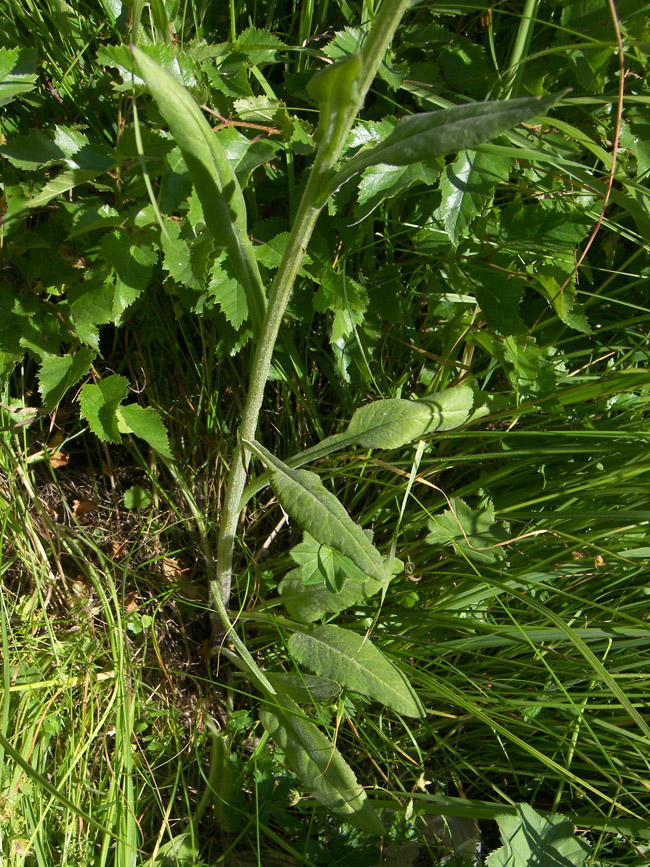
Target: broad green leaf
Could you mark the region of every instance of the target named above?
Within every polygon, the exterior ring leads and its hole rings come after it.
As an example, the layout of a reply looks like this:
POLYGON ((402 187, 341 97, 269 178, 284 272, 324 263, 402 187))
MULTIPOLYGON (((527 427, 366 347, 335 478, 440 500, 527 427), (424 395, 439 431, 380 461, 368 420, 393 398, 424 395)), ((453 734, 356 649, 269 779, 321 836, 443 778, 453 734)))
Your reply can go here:
POLYGON ((385 833, 383 826, 369 802, 353 771, 330 740, 308 719, 291 699, 281 694, 277 694, 272 698, 277 704, 268 707, 260 713, 260 719, 271 737, 284 752, 289 766, 297 775, 307 790, 331 811, 340 816, 347 822, 366 833, 380 835, 385 833))
POLYGON ((81 169, 77 168, 63 171, 45 185, 28 203, 28 207, 33 208, 40 207, 46 204, 53 199, 66 193, 78 186, 94 179, 98 175, 103 173, 105 169, 97 170, 81 169))
POLYGON ((26 135, 10 139, 7 144, 0 147, 0 154, 11 162, 15 167, 28 171, 32 171, 65 161, 66 155, 57 144, 53 141, 53 137, 40 130, 36 130, 26 135))
POLYGON ((593 218, 577 208, 564 205, 558 206, 554 201, 548 205, 540 202, 535 205, 512 204, 502 211, 500 222, 501 233, 504 240, 511 242, 519 242, 528 249, 532 246, 547 250, 549 246, 558 247, 573 246, 587 236, 594 222, 593 218))
POLYGON ((99 254, 116 269, 117 277, 116 296, 122 309, 116 309, 114 302, 113 315, 117 321, 125 309, 133 303, 150 282, 153 269, 158 257, 157 250, 151 246, 151 240, 150 236, 135 243, 131 242, 130 237, 125 233, 111 232, 104 235, 99 254))
POLYGON ((241 189, 232 168, 208 122, 189 93, 154 61, 134 46, 133 52, 138 68, 181 150, 203 209, 207 225, 216 243, 225 246, 236 277, 244 287, 255 332, 259 330, 266 306, 265 293, 251 242, 248 236, 246 207, 241 189))
POLYGON ((370 448, 399 448, 407 443, 437 431, 449 430, 463 424, 469 419, 475 400, 475 392, 468 386, 458 386, 440 392, 430 397, 412 401, 403 399, 388 399, 376 401, 356 410, 346 432, 360 445, 370 448))
POLYGON ((420 718, 425 715, 424 707, 406 677, 384 654, 362 635, 333 625, 324 625, 315 628, 311 633, 295 633, 289 637, 288 645, 291 652, 299 662, 314 671, 317 675, 332 677, 348 689, 365 695, 403 715, 420 718))
POLYGON ((345 577, 363 582, 367 577, 350 559, 334 549, 317 541, 308 533, 304 533, 303 541, 298 545, 293 547, 290 553, 291 558, 300 566, 301 580, 307 586, 325 583, 332 591, 337 591, 345 577))
POLYGON ((265 675, 276 690, 286 695, 297 703, 308 704, 315 702, 329 702, 341 692, 341 685, 330 678, 304 674, 265 671, 265 675))
POLYGON ((210 257, 213 247, 213 240, 206 232, 199 236, 187 237, 182 235, 181 228, 175 220, 165 221, 165 232, 161 232, 160 236, 161 246, 164 252, 163 267, 176 282, 200 292, 206 288, 207 271, 210 257))
POLYGON ((222 256, 217 258, 212 265, 208 278, 208 284, 207 289, 210 295, 216 299, 225 317, 235 329, 239 329, 242 324, 246 319, 248 314, 248 308, 246 296, 242 287, 226 269, 227 263, 223 262, 222 256))
POLYGON ((515 159, 502 156, 466 150, 461 152, 454 162, 446 167, 440 186, 442 200, 438 210, 438 215, 442 221, 451 241, 454 245, 469 232, 469 228, 474 218, 485 211, 492 201, 496 184, 506 182, 515 159))
POLYGON ((131 404, 115 408, 119 428, 121 433, 132 433, 143 439, 154 449, 164 457, 171 460, 173 456, 170 450, 167 434, 163 423, 157 412, 151 407, 143 408, 136 404, 131 404))
POLYGON ((329 309, 334 313, 331 336, 331 344, 338 344, 341 340, 354 332, 355 326, 359 326, 363 323, 368 305, 368 296, 365 287, 351 278, 346 278, 343 274, 328 268, 321 272, 319 279, 320 286, 313 300, 314 309, 319 313, 329 309))
POLYGON ((199 853, 193 840, 193 834, 189 831, 178 834, 163 844, 157 851, 155 858, 150 867, 192 867, 198 863, 199 853))
POLYGON ((36 51, 29 49, 8 48, 2 47, 0 51, 0 106, 6 105, 19 95, 31 91, 36 85, 37 79, 36 64, 37 58, 36 51))
POLYGON ((548 266, 542 270, 536 269, 534 273, 535 284, 539 284, 540 292, 550 303, 562 322, 574 329, 583 333, 591 333, 591 329, 581 306, 576 300, 576 289, 570 280, 564 287, 567 276, 563 271, 548 266))
POLYGON ((339 591, 333 591, 323 584, 305 586, 300 569, 294 569, 286 575, 279 585, 278 590, 284 604, 291 617, 299 621, 309 623, 316 621, 326 614, 335 614, 359 604, 363 604, 387 585, 390 581, 386 580, 383 584, 370 577, 360 582, 357 577, 344 579, 339 591))
POLYGON ((87 384, 81 389, 80 399, 81 415, 88 423, 91 430, 101 441, 119 444, 121 440, 117 416, 117 408, 128 392, 128 383, 125 377, 114 375, 100 381, 98 384, 87 384))
POLYGON ((504 846, 487 856, 486 867, 520 867, 525 864, 529 867, 583 867, 586 863, 590 850, 586 842, 577 838, 574 833, 574 822, 560 814, 542 817, 529 804, 518 804, 517 815, 502 815, 496 817, 504 846))
POLYGON ((527 332, 528 328, 519 314, 520 303, 529 282, 517 275, 508 272, 512 267, 511 260, 505 258, 501 261, 498 252, 489 262, 471 261, 462 263, 462 274, 469 280, 471 289, 490 329, 502 335, 519 334, 527 332))
MULTIPOLYGON (((149 59, 163 69, 181 85, 185 87, 192 87, 197 84, 196 73, 196 66, 190 51, 179 51, 161 42, 151 45, 142 45, 138 50, 141 54, 146 54, 149 59)), ((124 84, 113 84, 116 90, 130 90, 135 86, 140 89, 145 83, 146 76, 139 77, 133 67, 133 56, 127 45, 101 46, 98 52, 98 64, 114 67, 120 74, 124 84)))
POLYGON ((346 164, 333 180, 334 189, 353 176, 370 166, 381 163, 404 166, 450 153, 471 149, 522 122, 547 111, 561 99, 563 93, 546 98, 527 98, 504 101, 491 101, 464 105, 438 111, 408 116, 400 120, 393 131, 381 144, 356 156, 346 164))
POLYGON ((504 557, 505 553, 500 544, 508 538, 507 524, 495 522, 494 505, 490 502, 484 509, 473 511, 461 498, 452 498, 450 509, 428 520, 429 533, 425 542, 434 545, 447 545, 452 544, 457 551, 473 561, 488 564, 504 557))
POLYGON ((44 359, 38 372, 39 387, 42 397, 43 406, 48 412, 54 409, 68 389, 84 377, 90 369, 95 353, 92 349, 82 348, 73 355, 51 356, 44 359))
POLYGON ((292 469, 270 453, 258 443, 245 442, 246 446, 265 462, 271 471, 271 484, 278 499, 290 517, 311 534, 316 540, 337 550, 350 558, 361 571, 378 582, 383 583, 386 579, 385 561, 363 531, 351 518, 339 500, 327 490, 317 475, 308 471, 292 469))
POLYGON ((418 162, 405 166, 395 166, 383 164, 371 166, 364 170, 358 189, 358 200, 359 210, 356 219, 361 220, 366 219, 383 201, 396 196, 414 185, 423 184, 430 186, 435 185, 439 179, 442 163, 434 166, 423 162, 418 162))
POLYGON ((277 51, 288 47, 279 38, 267 30, 250 27, 238 35, 236 45, 238 51, 246 54, 250 63, 255 66, 260 66, 267 63, 275 62, 277 51))
POLYGON ((324 150, 327 155, 331 154, 339 143, 340 134, 351 116, 355 115, 359 106, 358 80, 361 72, 361 59, 359 55, 354 55, 329 66, 315 74, 307 84, 307 93, 317 103, 319 110, 319 124, 314 135, 318 148, 324 150))
POLYGON ((125 490, 123 496, 124 507, 131 510, 138 510, 148 508, 152 501, 152 496, 151 491, 144 488, 138 485, 134 485, 125 490))

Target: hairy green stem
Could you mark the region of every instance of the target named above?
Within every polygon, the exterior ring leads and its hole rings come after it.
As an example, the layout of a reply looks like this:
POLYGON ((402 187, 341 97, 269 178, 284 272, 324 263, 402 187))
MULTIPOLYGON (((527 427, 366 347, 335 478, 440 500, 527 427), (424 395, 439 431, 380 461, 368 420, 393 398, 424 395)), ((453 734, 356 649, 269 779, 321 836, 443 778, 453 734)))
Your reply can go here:
MULTIPOLYGON (((320 212, 327 200, 323 193, 357 115, 396 30, 411 0, 384 0, 362 48, 357 100, 349 112, 335 142, 322 142, 301 200, 280 266, 273 284, 266 313, 258 339, 252 367, 250 384, 241 423, 240 436, 244 441, 255 439, 265 389, 277 337, 297 274, 320 212)), ((241 498, 245 487, 250 455, 240 444, 233 459, 228 479, 218 542, 217 576, 209 583, 213 615, 213 636, 217 638, 231 627, 226 610, 231 590, 233 555, 241 508, 241 498)))

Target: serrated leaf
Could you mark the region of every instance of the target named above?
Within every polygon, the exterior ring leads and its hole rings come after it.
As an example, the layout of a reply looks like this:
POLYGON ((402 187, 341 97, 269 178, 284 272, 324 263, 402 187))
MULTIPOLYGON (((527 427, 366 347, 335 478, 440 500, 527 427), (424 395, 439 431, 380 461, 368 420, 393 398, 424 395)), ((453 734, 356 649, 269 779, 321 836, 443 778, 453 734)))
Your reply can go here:
POLYGON ((309 533, 305 532, 301 543, 293 547, 290 553, 291 558, 300 566, 300 575, 305 586, 325 583, 334 593, 338 590, 345 577, 363 582, 367 577, 353 562, 338 551, 317 541, 309 533))
POLYGON ((138 485, 134 485, 125 490, 123 496, 123 500, 125 508, 132 510, 146 509, 152 503, 152 496, 151 491, 144 488, 138 485))
POLYGON ((280 583, 278 589, 284 604, 291 617, 299 621, 309 623, 316 621, 326 614, 336 614, 354 606, 365 602, 388 585, 389 579, 381 584, 372 577, 360 582, 357 577, 344 579, 338 591, 333 591, 323 584, 305 586, 299 568, 288 573, 280 583))
POLYGON ((331 336, 331 343, 336 345, 344 338, 353 333, 355 326, 359 326, 363 323, 368 305, 368 293, 363 285, 328 267, 319 274, 319 289, 313 300, 314 309, 319 312, 323 312, 329 309, 334 313, 331 336))
POLYGON ((377 165, 371 166, 364 170, 359 186, 358 197, 359 212, 356 216, 358 220, 362 220, 369 216, 382 202, 393 197, 414 185, 421 184, 432 186, 436 184, 439 178, 442 165, 433 166, 420 161, 407 166, 377 165))
POLYGON ((528 283, 515 274, 509 274, 506 268, 498 270, 498 260, 490 262, 495 268, 481 262, 471 262, 463 263, 463 273, 470 280, 472 290, 490 329, 503 335, 520 334, 528 330, 519 313, 519 307, 528 283))
POLYGON ((369 448, 398 448, 414 440, 419 439, 433 432, 452 429, 463 424, 469 419, 475 400, 475 393, 470 386, 459 386, 439 392, 431 397, 418 400, 390 399, 375 401, 356 410, 347 429, 347 433, 360 445, 369 448))
POLYGON ((486 867, 519 867, 523 865, 530 867, 583 867, 589 855, 589 847, 586 842, 575 837, 573 822, 560 814, 542 817, 529 804, 518 804, 517 815, 504 815, 496 817, 504 846, 487 856, 486 867))
POLYGON ((89 371, 95 355, 93 349, 82 348, 73 355, 51 356, 44 359, 38 372, 39 390, 42 396, 43 407, 49 412, 54 409, 68 389, 81 380, 89 371))
POLYGON ((128 235, 116 232, 104 234, 99 254, 116 269, 117 277, 116 297, 113 307, 113 316, 117 321, 126 308, 131 305, 148 286, 150 282, 153 269, 158 257, 157 250, 148 243, 130 243, 128 235), (115 305, 119 303, 119 310, 115 305))
POLYGON ((425 542, 434 545, 452 545, 460 553, 472 561, 489 564, 505 556, 503 548, 499 545, 508 538, 507 525, 495 521, 494 505, 490 502, 483 510, 472 510, 461 498, 450 498, 451 508, 428 520, 429 533, 425 542))
POLYGON ((46 184, 28 203, 28 207, 33 208, 43 206, 53 199, 66 193, 78 186, 82 184, 90 181, 106 170, 71 169, 62 172, 46 184))
POLYGON ((97 384, 87 384, 81 389, 80 398, 81 415, 88 423, 91 430, 101 441, 119 444, 121 440, 117 416, 117 408, 128 392, 128 382, 125 377, 114 375, 102 380, 97 384))
POLYGON ((547 207, 540 203, 532 207, 514 203, 501 211, 500 226, 502 237, 509 242, 520 242, 528 248, 531 244, 537 247, 544 245, 562 247, 573 246, 587 235, 593 223, 593 218, 577 209, 568 210, 564 207, 559 207, 554 204, 547 207))
POLYGON ((332 812, 342 817, 346 822, 367 833, 381 835, 385 833, 383 826, 367 799, 364 789, 360 786, 353 771, 330 740, 305 716, 291 699, 281 694, 273 696, 276 705, 267 707, 260 714, 261 721, 271 737, 284 752, 289 765, 309 792, 332 812))
POLYGON ((576 302, 576 291, 570 280, 565 286, 566 276, 561 270, 554 270, 548 267, 543 270, 536 270, 534 275, 535 281, 539 285, 541 293, 549 302, 562 322, 574 329, 583 333, 592 333, 581 305, 576 302))
POLYGON ((0 154, 7 159, 16 167, 28 171, 32 171, 65 161, 66 155, 56 143, 44 132, 39 130, 10 140, 0 148, 0 154))
POLYGON ((315 74, 307 84, 307 93, 317 103, 319 110, 319 122, 314 137, 318 147, 329 154, 338 143, 339 134, 351 117, 356 114, 359 104, 358 80, 361 72, 361 58, 357 54, 329 66, 315 74))
POLYGON ((334 189, 351 177, 369 167, 380 163, 403 166, 451 153, 471 149, 526 120, 546 112, 562 98, 563 93, 546 98, 527 98, 504 101, 492 101, 476 103, 401 118, 393 131, 381 144, 356 156, 345 165, 333 181, 334 189))
POLYGON ((165 232, 161 232, 160 239, 164 255, 163 262, 163 267, 176 282, 200 292, 206 288, 207 270, 209 260, 213 245, 211 237, 206 233, 202 236, 186 238, 181 236, 181 228, 175 220, 165 221, 165 232))
POLYGON ((369 577, 381 583, 386 581, 385 561, 363 531, 352 519, 338 499, 328 491, 315 473, 302 470, 294 470, 274 456, 258 443, 245 442, 246 446, 265 462, 271 472, 271 484, 278 499, 291 518, 308 531, 313 538, 347 556, 369 577))
POLYGON ((514 162, 513 158, 473 151, 462 151, 453 163, 446 167, 440 186, 442 200, 438 210, 438 216, 442 221, 451 241, 454 245, 469 232, 469 228, 475 217, 484 212, 493 199, 495 187, 498 183, 507 181, 510 169, 514 162))
POLYGON ((276 61, 276 52, 287 47, 278 37, 272 34, 267 30, 249 27, 238 36, 236 46, 239 51, 245 53, 251 63, 255 66, 276 61))
POLYGON ((424 707, 404 674, 377 648, 363 636, 333 625, 323 625, 308 633, 294 633, 288 640, 289 649, 298 661, 319 675, 332 677, 348 689, 365 695, 406 716, 421 717, 425 715, 424 707))
POLYGON ((122 433, 132 433, 144 440, 154 449, 167 459, 172 460, 173 456, 170 450, 167 433, 159 414, 151 407, 143 408, 136 404, 131 404, 124 406, 119 406, 116 410, 117 421, 122 433))
POLYGON ((256 259, 247 231, 247 212, 241 188, 229 162, 199 107, 186 90, 146 54, 133 46, 133 52, 138 68, 181 150, 203 208, 207 226, 215 242, 226 247, 235 275, 245 289, 249 309, 255 331, 259 331, 266 306, 266 299, 256 259))
POLYGON ((222 258, 217 258, 213 264, 209 276, 208 293, 216 299, 225 317, 235 329, 239 329, 248 316, 248 308, 246 295, 241 284, 228 273, 222 258))
POLYGON ((37 55, 36 50, 0 47, 0 106, 6 105, 19 95, 29 92, 36 86, 37 78, 36 67, 37 55))

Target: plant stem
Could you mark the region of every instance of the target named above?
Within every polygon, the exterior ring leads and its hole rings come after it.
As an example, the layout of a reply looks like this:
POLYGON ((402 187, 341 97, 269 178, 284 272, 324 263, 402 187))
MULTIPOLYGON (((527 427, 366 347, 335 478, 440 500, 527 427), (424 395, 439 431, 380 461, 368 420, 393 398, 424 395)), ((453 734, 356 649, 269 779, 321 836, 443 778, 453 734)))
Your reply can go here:
MULTIPOLYGON (((327 200, 323 193, 357 115, 396 30, 411 0, 384 0, 361 51, 362 62, 358 86, 358 98, 340 131, 337 143, 321 143, 297 212, 283 257, 271 290, 268 306, 258 340, 253 362, 249 389, 241 422, 240 437, 245 440, 255 440, 266 383, 278 334, 296 277, 321 210, 327 200)), ((218 638, 224 629, 232 629, 226 611, 231 589, 233 554, 241 509, 240 505, 251 454, 240 445, 234 455, 228 479, 218 543, 217 576, 209 582, 213 616, 213 637, 218 638)))

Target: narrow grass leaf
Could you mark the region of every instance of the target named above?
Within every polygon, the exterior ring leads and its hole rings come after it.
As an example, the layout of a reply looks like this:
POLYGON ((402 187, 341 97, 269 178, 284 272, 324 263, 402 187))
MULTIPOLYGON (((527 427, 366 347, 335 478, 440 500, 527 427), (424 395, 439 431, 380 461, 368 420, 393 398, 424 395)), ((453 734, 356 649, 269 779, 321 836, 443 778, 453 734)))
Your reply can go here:
POLYGON ((386 579, 386 572, 383 558, 360 527, 353 521, 340 501, 326 489, 318 476, 312 472, 292 469, 257 443, 244 442, 246 446, 265 462, 271 471, 271 485, 279 501, 290 517, 311 534, 317 541, 334 549, 349 557, 362 572, 382 584, 386 579))
POLYGON ((289 649, 298 661, 319 675, 333 678, 349 689, 367 696, 403 715, 414 717, 425 717, 425 709, 406 677, 384 654, 362 635, 333 625, 326 625, 315 628, 311 633, 294 633, 288 640, 289 649))
POLYGON ((397 448, 433 432, 447 430, 460 426, 469 419, 475 400, 475 392, 468 386, 459 386, 442 391, 431 397, 413 401, 402 399, 389 399, 377 401, 357 409, 351 419, 347 432, 360 445, 370 448, 397 448))
POLYGON ((143 52, 133 46, 132 50, 139 70, 181 150, 203 209, 207 226, 216 242, 226 246, 234 272, 245 289, 254 328, 257 332, 260 328, 266 306, 266 300, 257 263, 247 231, 246 207, 240 185, 218 139, 192 97, 174 78, 143 52))
POLYGON ((277 704, 262 711, 260 715, 262 723, 271 737, 285 753, 288 763, 311 794, 331 811, 345 819, 349 824, 367 833, 381 835, 385 833, 382 824, 369 802, 353 771, 330 740, 310 721, 304 715, 296 704, 288 697, 279 694, 273 697, 277 704))

